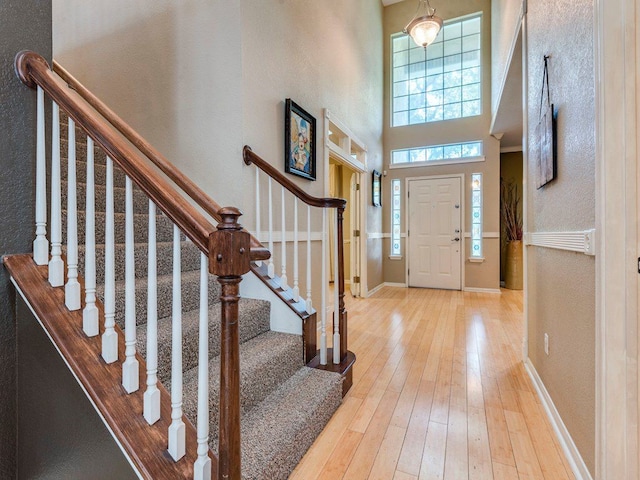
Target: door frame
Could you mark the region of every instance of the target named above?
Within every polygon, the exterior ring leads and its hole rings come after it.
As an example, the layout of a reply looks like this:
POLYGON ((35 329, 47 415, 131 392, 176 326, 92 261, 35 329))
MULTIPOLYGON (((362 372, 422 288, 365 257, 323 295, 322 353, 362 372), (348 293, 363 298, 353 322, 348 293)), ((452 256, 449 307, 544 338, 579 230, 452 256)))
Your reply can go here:
MULTIPOLYGON (((350 187, 349 200, 357 201, 356 208, 350 211, 350 223, 349 228, 351 229, 350 244, 350 259, 349 272, 352 279, 355 271, 359 276, 361 269, 361 261, 360 257, 357 253, 361 251, 361 247, 362 237, 362 232, 356 237, 353 233, 353 229, 361 229, 360 206, 360 195, 353 192, 359 192, 361 178, 361 174, 352 170, 346 170, 350 173, 349 184, 350 187), (354 189, 354 185, 358 188, 354 189)), ((352 295, 359 297, 362 286, 361 282, 354 283, 350 281, 350 288, 352 295), (356 295, 353 294, 355 289, 356 295)))
MULTIPOLYGON (((367 194, 369 187, 367 172, 367 148, 351 131, 348 127, 337 119, 325 107, 324 112, 324 188, 325 196, 328 196, 329 184, 329 169, 330 157, 338 163, 349 168, 357 175, 357 181, 360 186, 360 207, 359 211, 360 229, 360 247, 358 252, 360 272, 360 297, 365 299, 368 295, 367 276, 367 242, 365 237, 367 230, 367 194), (343 136, 343 140, 339 145, 330 140, 330 132, 332 128, 339 131, 343 136), (352 145, 358 148, 359 154, 356 160, 349 155, 352 145)), ((328 271, 328 264, 324 264, 323 269, 328 271)), ((329 277, 328 272, 325 277, 328 281, 329 277)), ((354 255, 353 246, 350 254, 354 255)), ((326 306, 327 312, 330 307, 326 306)))
POLYGON ((466 242, 466 227, 466 192, 465 173, 455 174, 436 175, 413 177, 409 177, 405 178, 405 193, 404 197, 405 203, 404 209, 405 227, 407 234, 405 245, 406 245, 406 257, 405 280, 405 285, 409 286, 409 267, 411 259, 410 244, 409 237, 410 233, 409 228, 409 185, 410 181, 428 180, 435 180, 449 178, 458 178, 460 181, 460 202, 461 228, 460 276, 460 291, 464 291, 466 283, 465 276, 466 242))
POLYGON ((636 138, 640 124, 640 35, 640 0, 596 0, 594 7, 596 158, 596 386, 596 478, 637 478, 640 473, 640 423, 640 375, 638 370, 640 335, 640 282, 636 263, 640 253, 640 144, 636 138))

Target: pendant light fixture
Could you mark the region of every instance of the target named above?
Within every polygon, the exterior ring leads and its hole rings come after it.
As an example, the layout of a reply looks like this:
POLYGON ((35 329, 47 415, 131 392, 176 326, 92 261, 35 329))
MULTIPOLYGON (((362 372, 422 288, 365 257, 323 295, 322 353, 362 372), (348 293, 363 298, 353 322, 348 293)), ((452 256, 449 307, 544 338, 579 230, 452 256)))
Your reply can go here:
POLYGON ((434 41, 443 25, 443 20, 439 17, 435 15, 436 10, 432 8, 428 0, 418 0, 418 7, 412 20, 407 25, 403 31, 406 34, 410 35, 413 40, 417 45, 425 48, 434 41))

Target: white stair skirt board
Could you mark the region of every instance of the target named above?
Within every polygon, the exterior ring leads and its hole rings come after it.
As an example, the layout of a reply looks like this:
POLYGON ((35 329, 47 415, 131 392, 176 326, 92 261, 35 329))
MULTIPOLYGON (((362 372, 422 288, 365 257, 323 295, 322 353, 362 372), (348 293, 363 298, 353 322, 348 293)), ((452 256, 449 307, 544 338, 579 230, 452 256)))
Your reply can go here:
POLYGON ((295 313, 268 287, 251 271, 243 276, 243 280, 240 284, 240 296, 256 299, 266 300, 271 303, 270 316, 270 328, 274 331, 293 334, 302 335, 302 321, 299 316, 295 313))
POLYGON ((49 331, 45 327, 41 319, 36 313, 13 277, 11 277, 11 281, 15 289, 29 309, 34 317, 38 322, 43 331, 47 336, 67 367, 69 371, 76 381, 100 419, 127 461, 130 465, 133 471, 140 479, 144 479, 143 475, 137 468, 125 449, 114 433, 110 426, 97 407, 92 398, 86 390, 69 363, 67 359, 60 351, 57 344, 51 336, 49 331))
POLYGON ((526 358, 525 365, 526 370, 530 377, 561 446, 566 457, 577 480, 593 480, 573 440, 553 402, 547 390, 530 359, 526 358))

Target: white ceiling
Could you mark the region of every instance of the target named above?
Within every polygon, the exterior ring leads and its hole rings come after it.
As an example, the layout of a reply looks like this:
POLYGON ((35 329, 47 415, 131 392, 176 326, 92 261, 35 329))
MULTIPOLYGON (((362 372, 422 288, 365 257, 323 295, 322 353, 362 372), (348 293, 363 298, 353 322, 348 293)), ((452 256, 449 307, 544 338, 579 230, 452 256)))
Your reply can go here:
POLYGON ((382 0, 382 4, 385 6, 388 6, 395 3, 398 3, 404 0, 382 0))

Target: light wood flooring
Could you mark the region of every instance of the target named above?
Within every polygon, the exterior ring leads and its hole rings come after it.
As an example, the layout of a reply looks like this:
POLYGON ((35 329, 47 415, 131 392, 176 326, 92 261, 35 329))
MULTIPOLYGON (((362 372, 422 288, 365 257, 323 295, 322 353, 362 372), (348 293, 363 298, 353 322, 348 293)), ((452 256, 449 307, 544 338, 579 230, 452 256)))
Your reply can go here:
POLYGON ((349 325, 349 347, 357 356, 353 386, 335 415, 290 477, 295 480, 379 479, 384 480, 546 479, 561 480, 574 478, 522 363, 522 292, 503 290, 503 295, 386 287, 367 299, 347 298, 349 325))

